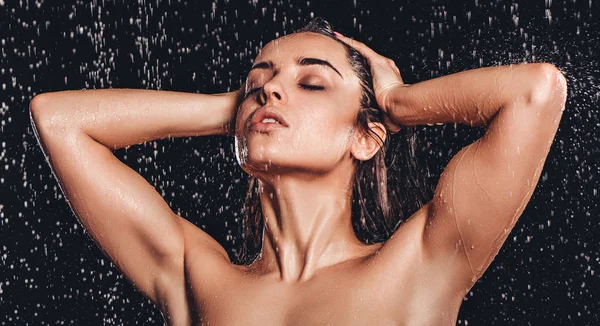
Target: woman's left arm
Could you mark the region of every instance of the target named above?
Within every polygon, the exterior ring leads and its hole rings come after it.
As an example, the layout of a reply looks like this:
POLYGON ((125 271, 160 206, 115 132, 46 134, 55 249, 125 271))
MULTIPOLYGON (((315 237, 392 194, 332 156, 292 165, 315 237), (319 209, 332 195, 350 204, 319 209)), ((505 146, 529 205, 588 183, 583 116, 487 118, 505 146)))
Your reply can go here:
POLYGON ((542 63, 482 68, 454 74, 407 86, 395 86, 389 93, 389 106, 387 110, 391 121, 401 126, 429 123, 456 123, 486 127, 486 132, 480 139, 462 149, 452 158, 441 175, 435 190, 434 197, 427 205, 427 216, 423 232, 424 253, 434 262, 443 262, 438 268, 449 268, 445 265, 459 247, 461 255, 457 257, 454 278, 464 280, 463 285, 469 286, 481 277, 499 251, 533 194, 558 127, 566 102, 566 81, 561 72, 552 65, 542 63))
POLYGON ((481 68, 452 74, 410 85, 398 84, 388 89, 384 101, 385 110, 393 124, 400 126, 412 126, 430 123, 458 123, 489 128, 491 123, 501 111, 521 110, 527 108, 531 111, 538 109, 543 109, 534 113, 538 120, 540 115, 553 115, 552 122, 557 123, 565 104, 566 92, 566 82, 562 73, 552 65, 547 63, 524 64, 481 68))
POLYGON ((390 64, 359 42, 353 46, 369 58, 375 82, 379 84, 379 102, 388 115, 388 124, 395 128, 427 123, 458 123, 487 128, 480 139, 460 150, 450 161, 441 175, 432 200, 424 206, 421 241, 425 263, 452 281, 451 286, 467 291, 491 264, 533 194, 558 127, 565 105, 567 92, 566 81, 561 72, 551 64, 540 63, 481 68, 445 76, 411 85, 403 85, 400 78, 394 82, 390 70, 385 71, 384 67, 390 64), (377 75, 387 78, 384 84, 377 75))

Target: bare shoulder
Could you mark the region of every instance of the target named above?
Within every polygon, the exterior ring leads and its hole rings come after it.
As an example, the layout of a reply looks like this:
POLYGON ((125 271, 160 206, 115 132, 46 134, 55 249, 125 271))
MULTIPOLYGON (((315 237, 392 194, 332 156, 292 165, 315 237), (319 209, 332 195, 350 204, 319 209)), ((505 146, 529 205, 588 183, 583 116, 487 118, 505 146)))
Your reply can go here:
POLYGON ((181 222, 183 233, 185 246, 184 255, 185 277, 188 285, 200 281, 204 282, 207 286, 215 285, 222 278, 239 270, 240 266, 236 265, 232 263, 226 250, 222 245, 207 233, 188 220, 182 218, 181 222))
POLYGON ((181 222, 184 236, 185 247, 184 254, 184 272, 183 276, 185 285, 185 292, 187 304, 192 315, 202 315, 205 308, 217 298, 230 291, 232 284, 238 284, 241 279, 243 267, 233 264, 229 258, 228 254, 221 244, 204 231, 192 223, 182 218, 181 222))
POLYGON ((186 250, 186 257, 188 250, 192 250, 197 254, 203 256, 214 256, 215 259, 227 261, 227 262, 231 263, 228 256, 227 252, 217 241, 204 231, 191 222, 184 218, 180 218, 180 223, 182 228, 186 250))
POLYGON ((422 242, 423 230, 427 220, 428 206, 424 205, 407 219, 401 223, 394 233, 382 246, 375 255, 378 262, 393 273, 398 272, 405 266, 409 266, 413 270, 422 267, 424 258, 422 242))
MULTIPOLYGON (((458 293, 466 293, 473 284, 469 270, 464 268, 463 256, 459 245, 451 248, 441 246, 433 249, 426 245, 427 237, 432 236, 437 231, 433 230, 430 234, 425 234, 425 230, 429 225, 431 210, 428 202, 402 223, 392 236, 381 248, 378 254, 379 263, 382 267, 380 273, 384 273, 397 282, 398 286, 403 290, 412 287, 413 295, 419 296, 420 293, 432 298, 436 297, 441 298, 452 293, 457 298, 461 297, 458 293), (468 278, 470 282, 463 282, 468 278), (429 286, 423 288, 424 283, 429 286), (418 285, 413 288, 411 284, 418 285)), ((438 228, 450 228, 454 225, 437 225, 438 228)))
POLYGON ((201 307, 206 299, 223 289, 219 285, 223 279, 235 269, 234 265, 230 262, 227 252, 215 239, 191 222, 181 217, 178 220, 184 244, 183 259, 183 268, 177 272, 161 279, 161 283, 157 284, 160 293, 158 305, 169 325, 187 325, 197 313, 197 307, 201 307))

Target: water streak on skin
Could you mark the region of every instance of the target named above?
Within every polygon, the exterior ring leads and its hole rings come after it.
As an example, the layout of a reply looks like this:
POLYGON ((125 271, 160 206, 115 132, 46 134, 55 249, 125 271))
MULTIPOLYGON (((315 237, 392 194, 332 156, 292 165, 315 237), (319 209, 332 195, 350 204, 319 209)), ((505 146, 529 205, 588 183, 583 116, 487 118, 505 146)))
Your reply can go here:
MULTIPOLYGON (((472 157, 472 170, 473 178, 475 183, 479 188, 481 190, 491 199, 493 199, 493 197, 488 191, 486 188, 481 186, 478 180, 475 165, 475 158, 478 154, 480 144, 482 143, 479 141, 475 143, 475 152, 473 156, 472 157)), ((498 208, 494 206, 494 208, 497 212, 499 210, 498 208)), ((469 220, 469 226, 470 224, 470 218, 469 220)))
MULTIPOLYGON (((531 179, 527 178, 526 182, 529 189, 523 197, 514 214, 510 220, 508 227, 504 229, 504 234, 497 238, 493 245, 493 248, 500 248, 506 236, 510 231, 515 224, 525 208, 534 190, 534 187, 532 187, 532 180, 538 180, 542 170, 545 162, 545 158, 541 158, 536 168, 533 172, 533 175, 531 179)), ((494 257, 492 254, 487 260, 484 266, 486 266, 490 264, 494 257)), ((546 153, 549 151, 552 141, 549 141, 546 146, 546 153)), ((512 197, 512 191, 508 194, 512 197)), ((560 120, 560 116, 559 118, 556 120, 560 120)))
POLYGON ((452 212, 454 216, 454 219, 458 234, 462 243, 463 250, 467 259, 470 268, 473 276, 477 275, 474 270, 467 251, 465 242, 458 225, 457 216, 455 206, 455 189, 454 189, 456 182, 456 171, 462 160, 466 154, 470 147, 467 147, 464 152, 455 166, 453 173, 452 194, 452 212))

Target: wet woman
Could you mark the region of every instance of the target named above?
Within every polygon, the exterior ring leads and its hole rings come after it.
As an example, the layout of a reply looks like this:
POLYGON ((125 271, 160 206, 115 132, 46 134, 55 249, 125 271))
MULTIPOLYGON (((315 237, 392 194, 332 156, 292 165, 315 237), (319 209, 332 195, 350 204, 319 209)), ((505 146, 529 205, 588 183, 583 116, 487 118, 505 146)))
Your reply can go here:
POLYGON ((567 81, 555 66, 543 63, 481 68, 408 85, 404 84, 396 64, 363 44, 332 32, 328 23, 317 19, 302 31, 271 41, 257 56, 242 90, 230 93, 207 95, 163 91, 118 89, 55 92, 37 95, 31 103, 31 114, 40 143, 73 211, 98 245, 134 285, 160 309, 169 325, 209 324, 214 325, 397 325, 455 325, 462 299, 489 266, 533 194, 565 106, 567 81), (260 254, 248 264, 233 264, 223 247, 202 230, 176 214, 144 178, 114 157, 112 150, 160 138, 211 135, 234 135, 239 165, 256 180, 264 228, 260 254), (401 223, 385 177, 384 150, 389 132, 425 123, 458 123, 486 128, 485 135, 456 154, 446 167, 437 184, 434 197, 401 223), (366 243, 357 237, 353 219, 368 232, 391 233, 388 238, 366 243), (354 177, 359 173, 373 178, 365 181, 354 177))

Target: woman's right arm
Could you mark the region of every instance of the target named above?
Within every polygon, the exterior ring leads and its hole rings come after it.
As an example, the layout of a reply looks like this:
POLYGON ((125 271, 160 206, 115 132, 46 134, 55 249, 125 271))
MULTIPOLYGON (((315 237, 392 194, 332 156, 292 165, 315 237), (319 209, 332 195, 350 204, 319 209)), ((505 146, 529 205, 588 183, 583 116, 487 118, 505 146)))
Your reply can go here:
POLYGON ((75 129, 84 132, 92 138, 110 149, 117 149, 151 140, 172 137, 215 135, 229 134, 232 129, 239 92, 234 92, 211 95, 179 92, 136 89, 101 89, 99 90, 87 90, 65 91, 40 94, 33 99, 30 106, 33 117, 37 125, 54 134, 70 133, 75 129))
POLYGON ((220 263, 230 264, 226 251, 212 237, 174 213, 158 192, 144 178, 113 155, 112 150, 156 139, 170 137, 231 134, 238 98, 238 92, 210 95, 166 91, 123 89, 105 89, 101 90, 65 91, 37 95, 31 102, 30 111, 38 140, 71 208, 88 233, 132 283, 161 309, 167 318, 187 316, 184 275, 184 255, 186 247, 193 241, 195 257, 203 260, 214 270, 220 263))

